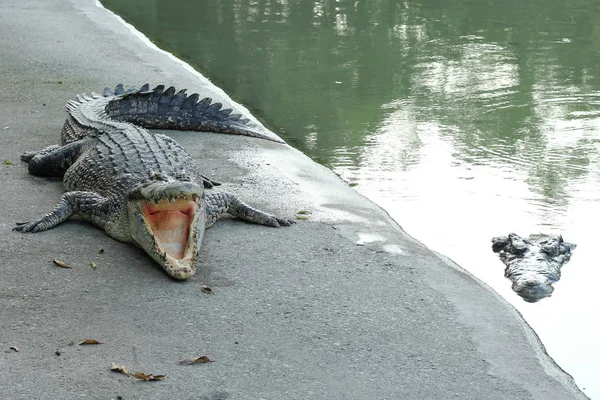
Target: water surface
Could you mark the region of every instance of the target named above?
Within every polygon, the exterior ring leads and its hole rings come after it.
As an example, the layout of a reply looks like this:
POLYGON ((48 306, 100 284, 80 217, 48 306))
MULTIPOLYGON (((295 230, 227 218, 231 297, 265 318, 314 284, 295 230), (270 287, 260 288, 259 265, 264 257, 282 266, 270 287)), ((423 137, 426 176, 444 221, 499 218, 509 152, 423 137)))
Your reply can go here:
POLYGON ((348 0, 207 0, 103 0, 105 4, 154 40, 158 45, 186 60, 261 118, 265 124, 297 148, 331 168, 388 211, 406 231, 430 247, 450 257, 513 303, 537 332, 553 357, 591 398, 600 398, 600 351, 596 284, 600 275, 595 252, 600 213, 600 2, 579 0, 462 0, 348 0), (510 290, 510 282, 503 278, 503 266, 491 250, 490 238, 514 231, 524 236, 534 233, 560 234, 578 245, 552 297, 535 304, 527 304, 510 290))

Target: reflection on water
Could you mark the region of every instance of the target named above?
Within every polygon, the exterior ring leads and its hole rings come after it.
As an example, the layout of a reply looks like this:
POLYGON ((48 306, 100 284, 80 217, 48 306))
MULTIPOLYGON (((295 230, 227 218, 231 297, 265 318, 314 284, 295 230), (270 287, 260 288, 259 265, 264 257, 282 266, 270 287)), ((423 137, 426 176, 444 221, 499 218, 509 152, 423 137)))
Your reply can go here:
POLYGON ((318 161, 329 166, 388 211, 412 235, 434 249, 448 255, 511 301, 534 327, 557 362, 572 375, 588 395, 600 398, 600 347, 596 340, 600 330, 595 324, 600 300, 593 296, 600 273, 595 265, 595 238, 600 219, 600 2, 581 0, 419 0, 206 0, 108 0, 104 3, 164 47, 194 65, 237 100, 248 106, 273 130, 318 161), (513 231, 526 236, 532 233, 563 234, 565 240, 579 244, 552 297, 534 305, 526 304, 510 291, 510 283, 503 279, 503 266, 492 253, 490 238, 513 231))

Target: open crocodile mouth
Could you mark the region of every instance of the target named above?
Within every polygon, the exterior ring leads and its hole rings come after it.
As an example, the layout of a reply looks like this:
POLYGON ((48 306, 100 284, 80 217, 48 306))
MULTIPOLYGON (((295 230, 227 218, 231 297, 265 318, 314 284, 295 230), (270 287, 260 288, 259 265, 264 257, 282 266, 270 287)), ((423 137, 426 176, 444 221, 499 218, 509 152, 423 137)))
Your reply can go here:
POLYGON ((141 222, 145 233, 138 237, 137 243, 147 251, 166 271, 173 278, 182 280, 191 277, 194 273, 199 244, 203 235, 204 221, 202 217, 204 213, 199 203, 199 197, 195 194, 181 194, 176 196, 171 196, 155 200, 138 200, 138 208, 141 222))
POLYGON ((150 201, 144 201, 141 206, 141 210, 155 238, 157 243, 161 248, 161 253, 165 253, 172 258, 180 260, 186 257, 186 250, 190 250, 192 246, 187 246, 190 239, 190 228, 193 224, 198 208, 197 200, 187 198, 182 196, 181 198, 162 199, 158 202, 150 201))

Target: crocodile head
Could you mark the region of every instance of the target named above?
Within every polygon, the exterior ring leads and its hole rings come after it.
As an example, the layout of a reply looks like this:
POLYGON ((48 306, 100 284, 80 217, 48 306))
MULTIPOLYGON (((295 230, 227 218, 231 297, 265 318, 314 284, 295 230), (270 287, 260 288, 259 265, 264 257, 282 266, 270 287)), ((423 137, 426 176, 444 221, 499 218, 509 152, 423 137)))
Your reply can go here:
POLYGON ((187 279, 194 275, 196 268, 196 264, 205 227, 206 214, 204 199, 204 187, 193 182, 187 177, 172 178, 161 174, 156 174, 146 181, 141 183, 129 192, 127 202, 130 231, 134 243, 146 251, 172 277, 179 280, 187 279))

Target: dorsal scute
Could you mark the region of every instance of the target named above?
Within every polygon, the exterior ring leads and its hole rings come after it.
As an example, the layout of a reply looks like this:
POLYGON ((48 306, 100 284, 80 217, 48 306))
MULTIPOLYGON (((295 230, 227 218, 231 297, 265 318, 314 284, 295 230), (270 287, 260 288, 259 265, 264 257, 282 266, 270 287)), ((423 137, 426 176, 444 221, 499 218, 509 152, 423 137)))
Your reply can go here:
POLYGON ((114 90, 108 87, 106 87, 103 91, 103 96, 106 97, 110 97, 115 95, 114 90))
POLYGON ((104 131, 106 124, 128 123, 144 128, 174 129, 185 130, 206 131, 236 134, 258 137, 265 139, 282 142, 276 135, 271 134, 231 108, 224 107, 222 103, 207 97, 202 98, 196 93, 189 95, 185 89, 179 91, 173 86, 158 85, 152 89, 147 83, 138 88, 132 87, 125 88, 121 83, 112 88, 105 88, 102 95, 92 92, 91 97, 85 94, 76 96, 75 100, 71 100, 66 104, 67 112, 80 124, 86 126, 93 126, 104 131))
POLYGON ((123 84, 118 84, 115 89, 115 95, 119 96, 120 95, 125 94, 125 90, 123 86, 123 84))

